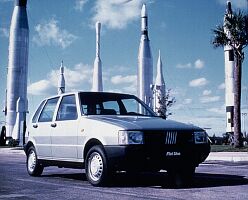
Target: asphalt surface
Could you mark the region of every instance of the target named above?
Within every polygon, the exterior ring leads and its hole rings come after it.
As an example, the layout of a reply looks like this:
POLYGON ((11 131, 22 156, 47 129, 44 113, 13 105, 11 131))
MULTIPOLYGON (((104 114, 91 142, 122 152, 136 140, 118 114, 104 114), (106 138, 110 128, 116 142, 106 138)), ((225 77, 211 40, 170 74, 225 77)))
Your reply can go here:
POLYGON ((209 199, 243 199, 248 199, 248 162, 208 161, 202 164, 197 168, 194 182, 191 187, 176 189, 167 184, 168 178, 166 172, 162 172, 150 174, 141 174, 133 177, 122 174, 117 175, 114 179, 111 187, 98 188, 90 185, 87 181, 83 170, 69 169, 60 169, 56 167, 49 167, 45 169, 41 177, 32 177, 27 174, 25 163, 25 156, 23 151, 0 148, 0 199, 88 199, 92 200, 97 199, 160 199, 175 199, 179 200, 184 199, 198 200, 209 199))

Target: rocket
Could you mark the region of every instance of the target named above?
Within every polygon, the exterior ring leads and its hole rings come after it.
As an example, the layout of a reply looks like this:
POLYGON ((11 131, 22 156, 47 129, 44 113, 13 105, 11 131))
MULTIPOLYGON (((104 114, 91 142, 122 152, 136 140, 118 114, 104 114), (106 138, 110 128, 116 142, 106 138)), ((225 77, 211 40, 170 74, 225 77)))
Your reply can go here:
POLYGON ((23 134, 25 130, 27 107, 27 84, 28 62, 29 34, 29 30, 27 14, 26 10, 27 0, 15 0, 15 4, 14 8, 10 27, 9 48, 8 70, 7 75, 7 87, 6 120, 6 139, 8 140, 12 138, 18 141, 23 138, 22 134, 23 134))
POLYGON ((58 82, 58 94, 66 93, 65 92, 65 84, 64 71, 63 60, 61 63, 60 70, 60 74, 58 82))
MULTIPOLYGON (((233 121, 234 115, 233 116, 234 110, 234 69, 235 63, 234 56, 234 52, 233 48, 229 45, 225 45, 227 46, 224 46, 225 69, 225 94, 226 114, 226 132, 229 133, 233 133, 234 131, 234 125, 233 121)), ((227 4, 226 12, 224 18, 224 30, 228 37, 231 37, 230 34, 229 30, 225 27, 226 19, 227 16, 231 17, 232 16, 232 12, 231 3, 232 2, 228 1, 227 4)))
POLYGON ((141 36, 139 49, 138 58, 138 74, 137 85, 138 89, 137 94, 138 92, 138 97, 142 100, 149 106, 152 108, 152 93, 153 73, 153 61, 150 47, 150 43, 148 35, 148 18, 146 6, 147 5, 143 4, 141 12, 141 36))
POLYGON ((160 99, 164 97, 165 97, 165 82, 164 80, 162 66, 163 68, 160 52, 160 50, 159 49, 159 54, 157 62, 157 73, 155 81, 154 90, 154 111, 158 112, 157 111, 160 106, 159 98, 160 99))
POLYGON ((100 34, 101 24, 100 22, 96 22, 96 26, 95 24, 96 30, 96 56, 94 62, 93 76, 92 87, 92 91, 97 92, 101 92, 103 91, 102 74, 102 63, 100 57, 100 34))

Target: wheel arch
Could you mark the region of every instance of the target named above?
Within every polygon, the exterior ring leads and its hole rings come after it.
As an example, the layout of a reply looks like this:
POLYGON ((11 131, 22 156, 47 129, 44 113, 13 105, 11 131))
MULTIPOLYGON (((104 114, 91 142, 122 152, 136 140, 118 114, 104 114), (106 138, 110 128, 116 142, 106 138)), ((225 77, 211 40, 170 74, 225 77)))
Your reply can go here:
POLYGON ((90 139, 85 145, 84 151, 83 154, 83 158, 85 159, 88 152, 93 146, 99 145, 103 147, 103 144, 97 139, 90 139))
POLYGON ((26 144, 25 145, 24 149, 26 156, 27 154, 29 149, 32 145, 35 149, 33 142, 30 141, 26 144))

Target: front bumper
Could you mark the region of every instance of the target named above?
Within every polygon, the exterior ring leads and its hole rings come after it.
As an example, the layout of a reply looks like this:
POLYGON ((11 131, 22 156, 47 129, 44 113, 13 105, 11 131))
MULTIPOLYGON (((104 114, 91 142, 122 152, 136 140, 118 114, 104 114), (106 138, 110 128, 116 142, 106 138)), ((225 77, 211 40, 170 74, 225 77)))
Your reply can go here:
POLYGON ((188 146, 167 145, 161 146, 134 145, 120 146, 104 146, 107 155, 108 161, 112 169, 117 170, 128 170, 137 169, 141 170, 162 169, 169 169, 185 165, 189 166, 196 167, 206 159, 209 154, 210 150, 210 144, 193 145, 188 146))

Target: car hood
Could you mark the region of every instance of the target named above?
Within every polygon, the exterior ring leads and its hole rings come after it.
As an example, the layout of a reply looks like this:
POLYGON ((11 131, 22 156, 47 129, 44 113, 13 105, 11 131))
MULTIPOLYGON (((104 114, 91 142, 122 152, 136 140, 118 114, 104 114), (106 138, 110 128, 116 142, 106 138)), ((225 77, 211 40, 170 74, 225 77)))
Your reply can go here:
POLYGON ((110 115, 112 116, 100 115, 102 116, 96 115, 91 115, 93 116, 88 116, 88 118, 94 120, 112 124, 120 127, 126 130, 162 130, 160 129, 167 130, 202 130, 202 129, 191 124, 186 124, 179 122, 171 120, 165 120, 161 118, 157 117, 137 116, 118 116, 110 115))

